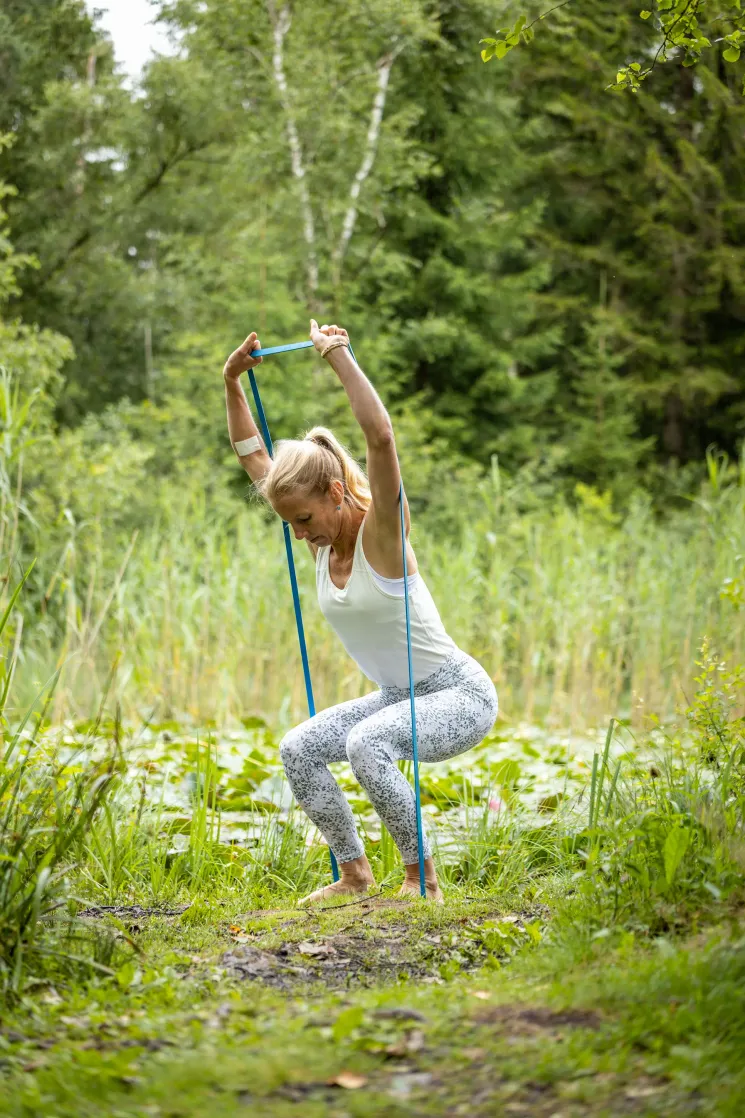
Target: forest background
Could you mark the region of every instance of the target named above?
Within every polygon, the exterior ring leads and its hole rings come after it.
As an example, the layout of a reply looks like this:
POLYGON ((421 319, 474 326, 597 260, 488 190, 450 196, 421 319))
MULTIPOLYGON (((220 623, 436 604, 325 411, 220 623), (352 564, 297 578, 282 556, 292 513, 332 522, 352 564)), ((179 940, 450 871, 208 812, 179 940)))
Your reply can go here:
MULTIPOLYGON (((745 172, 743 65, 712 46, 690 67, 678 56, 658 66, 635 93, 609 89, 620 64, 655 54, 660 26, 627 0, 563 5, 538 27, 533 43, 484 66, 479 39, 533 6, 462 0, 313 0, 292 6, 271 0, 179 0, 154 6, 180 43, 177 55, 155 59, 132 89, 115 70, 111 43, 79 0, 5 0, 0 17, 0 179, 3 183, 0 349, 0 533, 5 599, 35 559, 8 637, 15 650, 20 706, 64 663, 54 717, 87 714, 106 690, 129 712, 216 719, 257 713, 281 724, 303 713, 303 701, 278 527, 249 493, 228 441, 220 370, 227 353, 254 327, 265 345, 305 338, 309 314, 347 326, 361 362, 393 413, 419 553, 450 629, 495 675, 506 715, 596 721, 608 714, 669 709, 688 685, 699 641, 708 634, 726 655, 742 656, 745 583, 745 516, 739 458, 745 415, 745 172)), ((330 370, 298 355, 264 364, 260 381, 275 438, 324 422, 362 451, 345 399, 330 370)), ((312 569, 297 555, 321 702, 358 694, 362 680, 324 631, 311 603, 312 569)))

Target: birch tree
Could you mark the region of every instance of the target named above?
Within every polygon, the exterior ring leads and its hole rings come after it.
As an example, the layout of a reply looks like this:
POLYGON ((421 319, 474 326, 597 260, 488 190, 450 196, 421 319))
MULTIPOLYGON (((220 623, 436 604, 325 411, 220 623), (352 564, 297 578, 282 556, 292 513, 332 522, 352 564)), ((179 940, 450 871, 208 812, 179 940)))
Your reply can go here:
POLYGON ((324 304, 343 287, 343 273, 363 212, 375 210, 375 223, 385 222, 381 191, 412 180, 412 163, 416 162, 405 134, 417 114, 409 109, 392 120, 386 119, 398 60, 438 34, 436 21, 425 13, 425 0, 351 0, 350 4, 337 0, 233 0, 227 3, 208 0, 190 23, 178 6, 170 13, 181 20, 190 52, 212 62, 222 78, 227 78, 230 96, 242 110, 249 143, 260 146, 263 180, 279 196, 283 173, 291 185, 283 216, 287 220, 289 204, 296 208, 297 247, 302 246, 303 295, 310 311, 322 313, 324 304), (382 158, 384 173, 375 176, 382 158))

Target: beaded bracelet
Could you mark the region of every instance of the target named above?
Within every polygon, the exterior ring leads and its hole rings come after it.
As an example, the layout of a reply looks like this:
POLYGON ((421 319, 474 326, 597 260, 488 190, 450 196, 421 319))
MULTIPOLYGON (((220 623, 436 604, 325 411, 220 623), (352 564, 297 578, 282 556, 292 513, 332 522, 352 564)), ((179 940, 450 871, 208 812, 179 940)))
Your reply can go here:
POLYGON ((349 346, 349 341, 347 337, 340 335, 335 335, 330 338, 328 342, 320 352, 322 357, 325 357, 331 350, 340 346, 349 346))

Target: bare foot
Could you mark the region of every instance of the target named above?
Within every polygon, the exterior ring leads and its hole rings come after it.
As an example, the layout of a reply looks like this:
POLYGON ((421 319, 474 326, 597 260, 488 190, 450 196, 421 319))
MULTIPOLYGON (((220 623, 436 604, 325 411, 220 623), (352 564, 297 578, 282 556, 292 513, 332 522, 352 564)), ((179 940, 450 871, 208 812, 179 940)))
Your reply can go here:
POLYGON ((374 880, 361 886, 353 886, 349 883, 339 880, 323 887, 311 893, 297 902, 299 906, 312 904, 344 895, 355 895, 366 894, 375 884, 374 880))
POLYGON ((312 904, 343 895, 364 895, 376 884, 366 856, 340 864, 341 875, 340 880, 329 884, 317 890, 298 901, 298 905, 302 906, 312 904))
MULTIPOLYGON (((425 879, 426 899, 433 900, 437 903, 444 904, 444 896, 437 882, 431 883, 425 879)), ((398 895, 410 895, 419 897, 421 894, 419 881, 413 882, 405 880, 402 885, 398 895)))
MULTIPOLYGON (((444 896, 439 886, 432 857, 425 859, 424 871, 426 898, 440 904, 444 904, 444 896)), ((400 891, 400 895, 407 895, 420 896, 419 862, 405 866, 405 878, 400 891)))

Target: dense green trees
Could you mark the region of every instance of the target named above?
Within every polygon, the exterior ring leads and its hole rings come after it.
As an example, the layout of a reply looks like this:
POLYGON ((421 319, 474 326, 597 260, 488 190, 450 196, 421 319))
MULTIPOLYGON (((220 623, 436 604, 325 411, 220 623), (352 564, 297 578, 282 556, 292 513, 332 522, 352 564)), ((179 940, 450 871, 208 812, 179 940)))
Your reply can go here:
MULTIPOLYGON (((743 112, 738 67, 722 60, 728 42, 706 49, 693 70, 674 48, 634 94, 605 89, 621 61, 644 57, 654 30, 633 2, 566 4, 533 41, 494 66, 483 66, 476 48, 479 35, 506 20, 494 0, 309 0, 301 5, 280 0, 178 0, 160 5, 162 17, 181 36, 180 54, 150 64, 139 91, 127 91, 113 70, 111 50, 79 0, 5 4, 0 22, 3 91, 0 124, 14 139, 0 157, 0 173, 18 192, 8 203, 16 248, 39 262, 22 270, 7 313, 58 331, 74 343, 56 413, 68 425, 127 396, 131 402, 104 426, 147 444, 154 469, 175 469, 168 454, 188 428, 210 462, 226 460, 218 382, 221 359, 235 339, 256 324, 265 342, 303 335, 309 310, 349 324, 366 367, 399 413, 403 444, 485 464, 495 452, 509 472, 526 467, 536 484, 591 485, 624 498, 639 483, 654 485, 669 461, 697 463, 711 442, 734 454, 742 436, 745 383, 741 364, 745 318, 743 112)), ((295 360, 266 372, 269 405, 281 432, 324 418, 345 425, 331 377, 295 360)))
POLYGON ((536 38, 528 51, 513 54, 510 82, 518 97, 517 127, 527 159, 520 189, 545 203, 538 235, 553 277, 542 293, 544 316, 563 325, 556 403, 568 416, 597 417, 598 442, 617 453, 633 439, 650 438, 659 458, 697 459, 712 440, 733 450, 741 431, 743 326, 745 322, 744 242, 745 154, 741 137, 745 111, 738 74, 715 53, 700 62, 695 71, 677 62, 659 69, 634 97, 608 94, 600 78, 612 58, 643 51, 647 30, 629 3, 610 13, 604 3, 583 3, 581 20, 570 7, 557 13, 557 33, 536 38))

